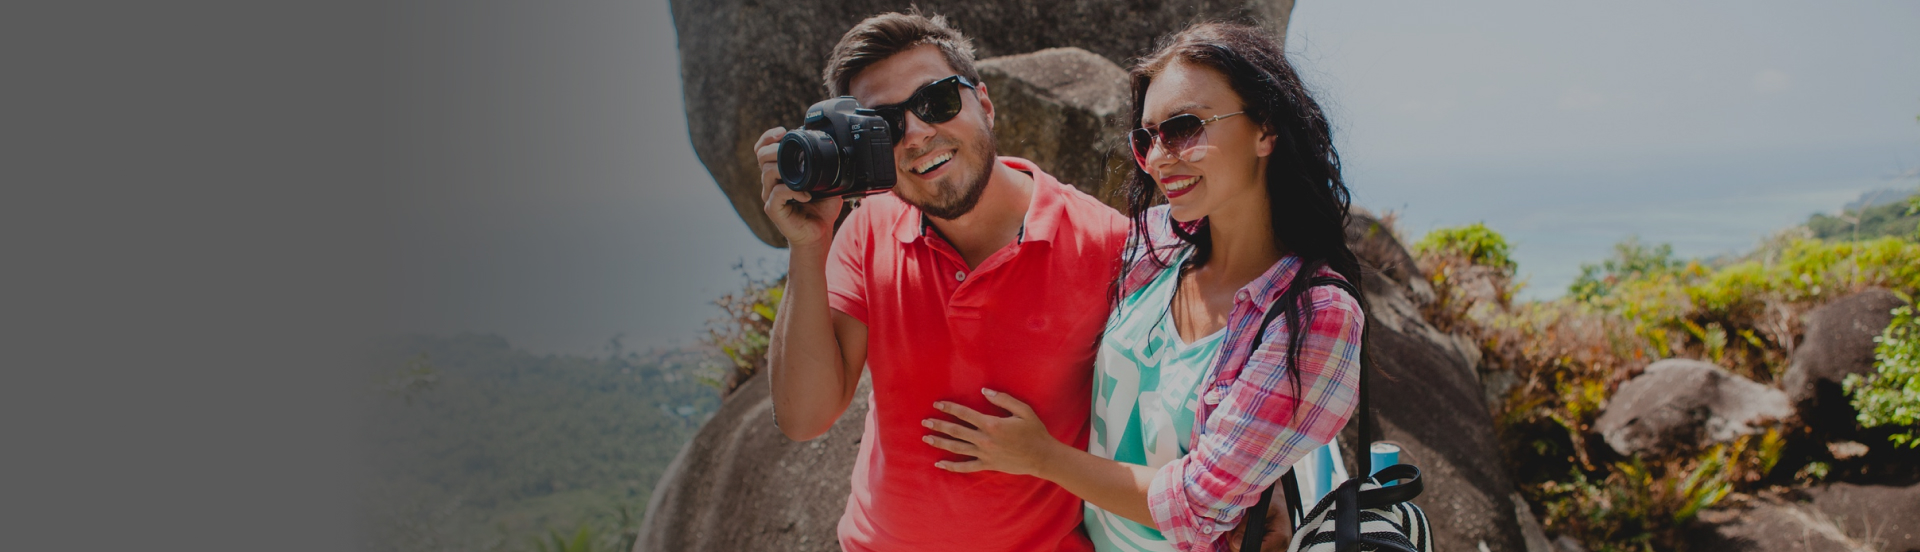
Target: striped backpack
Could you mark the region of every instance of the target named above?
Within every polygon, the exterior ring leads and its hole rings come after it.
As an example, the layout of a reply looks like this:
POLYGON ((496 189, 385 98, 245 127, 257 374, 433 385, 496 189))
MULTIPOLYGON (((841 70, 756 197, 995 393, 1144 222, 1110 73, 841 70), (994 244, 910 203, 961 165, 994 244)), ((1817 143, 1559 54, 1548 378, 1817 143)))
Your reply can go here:
MULTIPOLYGON (((1369 453, 1354 454, 1360 473, 1374 475, 1349 479, 1328 492, 1311 510, 1303 510, 1298 480, 1291 469, 1283 475, 1279 484, 1287 501, 1289 522, 1295 528, 1289 552, 1350 552, 1367 551, 1432 552, 1432 540, 1426 515, 1410 501, 1422 492, 1422 484, 1419 469, 1409 464, 1398 464, 1373 472, 1369 453)), ((1241 552, 1260 552, 1260 543, 1266 532, 1266 516, 1272 502, 1274 487, 1269 487, 1245 517, 1246 528, 1240 548, 1241 552)), ((1359 380, 1359 448, 1364 451, 1372 442, 1373 415, 1367 393, 1368 360, 1363 332, 1359 380)), ((1331 277, 1315 277, 1307 285, 1285 292, 1267 312, 1257 335, 1264 337, 1266 329, 1281 310, 1277 306, 1288 301, 1297 301, 1301 292, 1322 285, 1333 285, 1360 299, 1360 292, 1347 280, 1331 277)))

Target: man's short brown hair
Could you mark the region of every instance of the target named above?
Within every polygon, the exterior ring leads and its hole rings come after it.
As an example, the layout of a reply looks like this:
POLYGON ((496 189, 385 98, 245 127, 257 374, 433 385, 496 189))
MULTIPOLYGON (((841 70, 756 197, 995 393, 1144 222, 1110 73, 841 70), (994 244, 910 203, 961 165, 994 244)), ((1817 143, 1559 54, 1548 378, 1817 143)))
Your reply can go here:
POLYGON ((974 50, 971 40, 949 25, 943 15, 925 16, 916 7, 905 13, 891 12, 867 18, 848 31, 832 51, 822 77, 831 97, 850 94, 850 82, 860 71, 890 56, 923 44, 932 44, 940 49, 947 62, 956 73, 978 84, 980 80, 974 61, 974 50))

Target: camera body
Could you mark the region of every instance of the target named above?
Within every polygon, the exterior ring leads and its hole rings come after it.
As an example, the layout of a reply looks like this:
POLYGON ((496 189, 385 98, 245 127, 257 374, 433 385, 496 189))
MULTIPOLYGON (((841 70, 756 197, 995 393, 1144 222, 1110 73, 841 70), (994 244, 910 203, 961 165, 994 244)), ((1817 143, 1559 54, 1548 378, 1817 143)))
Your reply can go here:
POLYGON ((864 108, 850 95, 817 102, 808 109, 802 127, 786 133, 781 140, 777 155, 780 178, 792 190, 810 193, 813 199, 840 196, 861 196, 891 190, 896 180, 891 126, 873 110, 864 108))

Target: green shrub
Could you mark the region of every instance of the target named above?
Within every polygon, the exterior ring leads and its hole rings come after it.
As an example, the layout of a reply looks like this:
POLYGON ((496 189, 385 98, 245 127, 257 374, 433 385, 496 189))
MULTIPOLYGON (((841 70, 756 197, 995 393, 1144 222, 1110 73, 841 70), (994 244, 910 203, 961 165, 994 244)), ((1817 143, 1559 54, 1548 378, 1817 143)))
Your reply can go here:
POLYGON ((1875 361, 1876 372, 1864 378, 1857 374, 1847 375, 1843 385, 1859 415, 1858 420, 1865 427, 1893 426, 1907 428, 1889 437, 1894 444, 1920 448, 1920 429, 1915 426, 1920 420, 1920 320, 1916 319, 1911 296, 1901 295, 1910 304, 1893 309, 1893 321, 1876 340, 1875 361))
POLYGON ((1509 273, 1517 267, 1510 257, 1509 246, 1504 237, 1488 228, 1482 223, 1474 223, 1466 226, 1442 228, 1431 231, 1414 245, 1415 253, 1429 254, 1434 253, 1460 255, 1474 264, 1497 268, 1509 273))
POLYGON ((708 335, 703 341, 725 355, 732 366, 710 366, 700 381, 729 394, 743 382, 765 367, 770 335, 782 298, 786 282, 785 274, 757 277, 747 272, 743 265, 735 265, 746 280, 745 287, 738 292, 726 294, 713 302, 723 311, 723 316, 710 322, 708 335))
POLYGON ((1688 264, 1675 258, 1670 244, 1647 245, 1642 243, 1636 235, 1614 245, 1614 256, 1598 264, 1581 264, 1581 273, 1570 287, 1569 292, 1575 298, 1585 300, 1608 295, 1621 281, 1654 277, 1676 271, 1688 264))

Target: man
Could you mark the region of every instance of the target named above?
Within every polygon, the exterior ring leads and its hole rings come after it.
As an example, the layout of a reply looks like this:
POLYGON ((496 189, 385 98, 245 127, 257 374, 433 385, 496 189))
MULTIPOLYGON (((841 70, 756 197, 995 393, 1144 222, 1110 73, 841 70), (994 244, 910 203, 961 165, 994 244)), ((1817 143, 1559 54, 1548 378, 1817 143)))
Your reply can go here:
POLYGON ((898 180, 892 193, 870 197, 834 232, 841 198, 813 199, 778 183, 776 153, 783 128, 770 129, 756 144, 766 211, 790 243, 789 281, 769 344, 770 374, 777 425, 792 440, 811 440, 828 430, 850 403, 864 370, 871 367, 873 390, 847 507, 839 526, 840 544, 848 551, 1033 550, 1089 550, 1079 499, 1046 480, 996 473, 957 474, 935 467, 936 461, 964 459, 926 445, 925 418, 955 420, 933 409, 935 401, 950 401, 993 413, 981 390, 1005 391, 1027 400, 1057 439, 1083 447, 1088 436, 1092 360, 1112 301, 1108 295, 1126 233, 1126 220, 1109 207, 1049 176, 1027 160, 995 156, 993 103, 973 64, 971 42, 941 19, 916 13, 879 15, 854 26, 835 47, 824 76, 831 95, 850 95, 869 108, 907 104, 893 152, 898 180), (926 108, 928 102, 949 107, 957 94, 958 110, 926 108))

